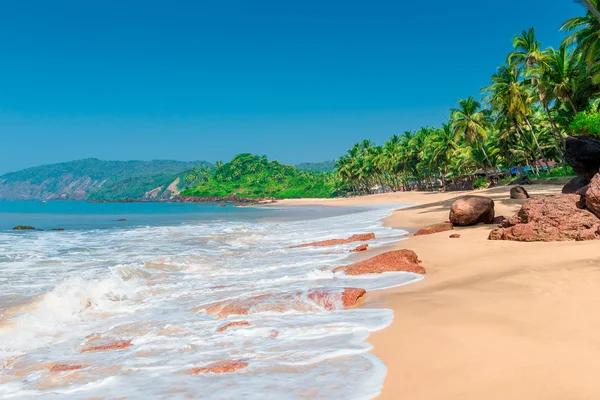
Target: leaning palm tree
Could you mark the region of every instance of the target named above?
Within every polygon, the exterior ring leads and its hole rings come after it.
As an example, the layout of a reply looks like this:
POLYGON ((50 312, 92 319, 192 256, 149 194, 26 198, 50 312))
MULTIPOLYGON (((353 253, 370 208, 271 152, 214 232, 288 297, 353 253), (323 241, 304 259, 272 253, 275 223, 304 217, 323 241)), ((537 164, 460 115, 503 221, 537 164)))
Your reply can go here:
POLYGON ((553 92, 554 96, 561 101, 569 103, 574 113, 577 114, 578 111, 573 100, 573 95, 575 91, 575 84, 577 80, 578 71, 577 66, 577 56, 571 51, 564 42, 557 51, 549 47, 548 52, 547 70, 545 72, 546 82, 553 92))
POLYGON ((582 4, 587 8, 589 12, 595 16, 599 21, 600 19, 600 12, 598 9, 599 4, 598 0, 575 0, 576 3, 582 4))
POLYGON ((484 148, 484 143, 487 138, 487 127, 489 123, 488 117, 486 111, 481 108, 481 104, 472 96, 466 99, 459 99, 458 104, 458 108, 451 109, 451 113, 455 134, 462 136, 467 144, 474 144, 479 147, 484 155, 487 162, 492 169, 494 168, 484 148))
POLYGON ((563 44, 567 46, 574 46, 574 52, 577 57, 581 57, 581 60, 586 67, 595 84, 600 82, 600 20, 589 12, 585 15, 572 18, 563 23, 560 29, 566 31, 571 34, 563 40, 563 44))

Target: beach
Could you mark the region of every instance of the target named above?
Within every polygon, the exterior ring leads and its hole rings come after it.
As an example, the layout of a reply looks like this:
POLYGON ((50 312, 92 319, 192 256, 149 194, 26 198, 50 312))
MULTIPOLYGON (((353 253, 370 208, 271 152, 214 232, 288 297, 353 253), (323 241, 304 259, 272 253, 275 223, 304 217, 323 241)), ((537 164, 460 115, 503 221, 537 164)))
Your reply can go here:
MULTIPOLYGON (((600 341, 597 337, 600 319, 592 307, 600 298, 597 288, 600 284, 600 241, 576 242, 528 243, 487 240, 488 234, 495 225, 481 225, 407 239, 397 243, 395 247, 415 250, 428 272, 424 280, 394 289, 368 293, 366 306, 389 307, 395 312, 392 326, 370 335, 369 340, 374 346, 373 353, 383 360, 388 369, 380 399, 508 399, 591 399, 600 397, 600 387, 597 383, 596 372, 600 366, 600 341), (449 239, 451 233, 461 234, 460 239, 449 239)), ((396 204, 407 203, 416 205, 396 211, 384 222, 390 226, 414 231, 431 224, 446 221, 452 200, 467 192, 441 193, 408 192, 376 195, 347 199, 282 201, 281 205, 314 204, 340 205, 396 204)), ((512 216, 525 200, 509 200, 509 186, 468 193, 494 198, 496 215, 512 216)), ((560 193, 560 186, 531 185, 526 188, 532 196, 560 193)))

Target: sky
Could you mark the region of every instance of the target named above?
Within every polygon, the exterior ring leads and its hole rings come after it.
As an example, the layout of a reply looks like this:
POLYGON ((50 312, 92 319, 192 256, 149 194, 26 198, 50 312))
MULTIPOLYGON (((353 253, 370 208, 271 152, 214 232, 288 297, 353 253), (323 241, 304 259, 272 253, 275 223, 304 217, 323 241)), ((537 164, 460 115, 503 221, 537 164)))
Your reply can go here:
POLYGON ((558 27, 567 19, 585 12, 570 0, 455 0, 406 1, 254 0, 185 1, 123 0, 87 1, 75 0, 3 0, 0 21, 0 174, 42 164, 92 157, 109 160, 160 159, 226 161, 239 152, 257 153, 290 164, 337 159, 353 144, 366 138, 382 144, 390 135, 443 123, 458 99, 477 94, 511 50, 511 37, 533 26, 544 46, 557 46, 565 35, 558 27))

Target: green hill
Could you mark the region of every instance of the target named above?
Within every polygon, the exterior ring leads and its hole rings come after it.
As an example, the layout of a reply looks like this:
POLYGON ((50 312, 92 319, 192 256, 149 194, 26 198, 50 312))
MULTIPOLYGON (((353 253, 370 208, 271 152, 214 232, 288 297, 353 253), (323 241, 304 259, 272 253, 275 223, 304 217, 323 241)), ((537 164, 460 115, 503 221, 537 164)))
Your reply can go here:
POLYGON ((310 163, 302 163, 295 166, 295 168, 301 171, 316 172, 332 172, 335 168, 335 161, 324 161, 326 162, 310 163))
POLYGON ((218 166, 195 187, 184 191, 181 195, 201 197, 228 197, 232 195, 247 198, 318 198, 332 197, 335 190, 335 180, 333 174, 301 171, 292 166, 282 164, 277 161, 268 161, 266 157, 249 154, 239 154, 229 162, 218 166))
POLYGON ((166 160, 140 161, 104 161, 92 158, 82 160, 46 165, 30 168, 0 176, 0 200, 59 199, 80 200, 84 199, 97 200, 117 200, 127 198, 140 199, 144 198, 151 199, 168 198, 177 192, 184 186, 183 181, 184 174, 194 167, 198 166, 199 162, 186 162, 166 160))

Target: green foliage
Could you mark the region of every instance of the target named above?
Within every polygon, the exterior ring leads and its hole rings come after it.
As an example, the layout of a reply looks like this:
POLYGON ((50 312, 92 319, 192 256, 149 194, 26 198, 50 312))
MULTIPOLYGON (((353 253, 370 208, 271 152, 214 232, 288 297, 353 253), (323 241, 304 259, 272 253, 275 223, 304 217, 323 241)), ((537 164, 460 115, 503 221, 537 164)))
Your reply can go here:
POLYGON ((578 135, 583 135, 592 137, 600 140, 600 113, 596 112, 591 112, 585 111, 577 114, 572 122, 570 126, 574 133, 578 135))
POLYGON ((221 165, 194 187, 183 191, 182 195, 202 197, 228 197, 232 195, 247 198, 307 198, 314 197, 322 198, 333 197, 335 190, 335 184, 334 175, 330 173, 318 173, 299 171, 294 167, 282 164, 277 161, 270 161, 264 156, 259 156, 246 153, 237 155, 229 162, 221 165))
POLYGON ((488 183, 485 177, 481 177, 481 178, 476 179, 473 184, 473 188, 476 189, 482 189, 487 187, 488 185, 488 183))
POLYGON ((335 161, 324 161, 326 162, 314 163, 302 163, 295 166, 296 169, 300 171, 315 172, 332 172, 335 168, 335 161))

